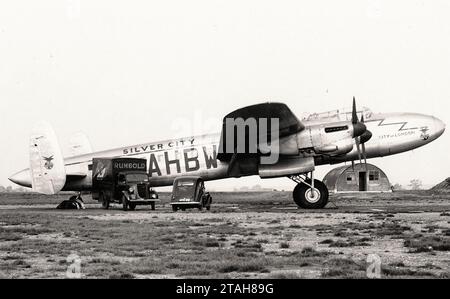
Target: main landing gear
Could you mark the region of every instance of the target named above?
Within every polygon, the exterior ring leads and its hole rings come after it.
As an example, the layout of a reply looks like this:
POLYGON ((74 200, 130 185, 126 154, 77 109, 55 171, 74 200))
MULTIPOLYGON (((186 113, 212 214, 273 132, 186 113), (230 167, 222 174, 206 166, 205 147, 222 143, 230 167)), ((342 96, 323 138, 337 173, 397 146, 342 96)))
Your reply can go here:
POLYGON ((314 179, 313 171, 310 177, 306 174, 297 175, 293 176, 289 176, 290 179, 297 183, 297 185, 294 189, 293 193, 293 197, 294 201, 299 207, 307 209, 319 209, 323 208, 327 205, 328 201, 329 195, 328 189, 324 183, 319 180, 314 179))
POLYGON ((79 193, 76 195, 71 196, 68 200, 65 200, 58 205, 57 208, 58 209, 85 209, 85 206, 82 198, 81 197, 81 193, 79 193))

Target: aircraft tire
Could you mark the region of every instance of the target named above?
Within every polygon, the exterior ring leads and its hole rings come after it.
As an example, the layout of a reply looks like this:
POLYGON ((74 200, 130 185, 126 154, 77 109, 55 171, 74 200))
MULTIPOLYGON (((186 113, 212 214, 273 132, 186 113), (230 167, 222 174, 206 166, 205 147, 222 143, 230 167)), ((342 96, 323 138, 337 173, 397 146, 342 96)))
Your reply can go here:
POLYGON ((151 210, 155 210, 155 203, 152 203, 151 206, 151 210))
POLYGON ((311 188, 305 184, 299 184, 294 188, 293 195, 294 202, 300 207, 306 209, 320 209, 325 207, 328 202, 329 194, 328 189, 324 183, 318 180, 314 180, 314 189, 311 193, 311 188))
POLYGON ((128 203, 130 204, 128 206, 130 211, 134 211, 136 207, 136 204, 132 203, 128 203))
POLYGON ((178 211, 178 207, 174 205, 172 205, 172 208, 173 212, 177 212, 178 211))

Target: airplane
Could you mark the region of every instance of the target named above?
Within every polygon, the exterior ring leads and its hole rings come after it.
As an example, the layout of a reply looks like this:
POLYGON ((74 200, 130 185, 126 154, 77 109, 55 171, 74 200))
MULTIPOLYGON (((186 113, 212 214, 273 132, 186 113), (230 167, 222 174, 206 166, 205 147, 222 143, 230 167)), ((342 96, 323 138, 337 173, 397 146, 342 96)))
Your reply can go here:
MULTIPOLYGON (((221 134, 209 134, 147 143, 97 152, 93 152, 86 136, 78 135, 71 141, 72 156, 63 159, 54 131, 48 123, 41 123, 32 132, 30 140, 30 168, 20 171, 9 178, 12 182, 25 187, 31 187, 33 191, 45 194, 53 194, 63 191, 79 192, 78 199, 82 191, 90 191, 92 187, 92 161, 94 157, 126 157, 145 158, 148 162, 148 173, 153 187, 171 186, 175 178, 186 175, 199 176, 207 181, 258 175, 262 178, 286 177, 297 183, 293 191, 293 200, 300 208, 311 209, 324 208, 328 202, 329 193, 324 183, 314 177, 315 167, 321 165, 360 161, 372 158, 393 155, 412 150, 432 142, 442 135, 446 125, 437 117, 415 113, 374 113, 368 108, 357 109, 354 96, 352 109, 310 114, 300 120, 284 103, 269 102, 249 106, 233 111, 224 117, 221 134), (271 128, 258 127, 258 135, 276 136, 270 142, 279 145, 275 150, 278 156, 274 164, 262 163, 262 159, 267 158, 268 152, 262 150, 262 143, 257 140, 255 146, 257 150, 253 152, 238 152, 235 146, 228 146, 226 119, 241 120, 256 119, 278 119, 277 134, 272 134, 271 128)), ((244 123, 246 148, 255 143, 247 131, 244 123)), ((269 143, 268 137, 265 146, 269 143)))

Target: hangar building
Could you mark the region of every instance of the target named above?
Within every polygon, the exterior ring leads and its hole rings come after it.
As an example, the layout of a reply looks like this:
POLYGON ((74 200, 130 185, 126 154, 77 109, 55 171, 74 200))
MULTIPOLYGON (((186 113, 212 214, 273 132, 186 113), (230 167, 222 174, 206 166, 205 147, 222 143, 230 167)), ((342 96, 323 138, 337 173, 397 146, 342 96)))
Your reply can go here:
POLYGON ((323 180, 330 192, 334 193, 345 192, 390 192, 392 191, 390 183, 386 174, 378 167, 372 164, 367 164, 367 170, 365 164, 357 163, 353 169, 352 165, 346 165, 333 169, 327 173, 323 180))

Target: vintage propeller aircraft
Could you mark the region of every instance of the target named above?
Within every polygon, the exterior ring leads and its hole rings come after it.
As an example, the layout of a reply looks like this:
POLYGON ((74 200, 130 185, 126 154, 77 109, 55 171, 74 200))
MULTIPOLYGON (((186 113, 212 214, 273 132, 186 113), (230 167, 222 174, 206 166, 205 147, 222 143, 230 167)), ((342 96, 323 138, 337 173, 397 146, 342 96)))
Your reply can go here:
POLYGON ((80 134, 72 140, 72 157, 63 158, 55 135, 51 127, 46 123, 40 124, 33 130, 30 141, 30 167, 11 176, 10 181, 22 186, 32 187, 34 191, 46 194, 54 194, 60 191, 90 191, 92 187, 92 161, 94 157, 134 157, 147 159, 150 181, 154 187, 171 186, 175 178, 186 175, 202 177, 205 181, 236 177, 258 175, 263 178, 287 177, 297 183, 293 193, 293 200, 301 208, 324 208, 328 201, 328 190, 324 183, 314 178, 315 166, 347 162, 391 155, 415 149, 431 142, 443 134, 445 126, 442 121, 432 116, 413 113, 374 113, 366 108, 357 110, 354 97, 352 110, 338 110, 317 114, 312 114, 299 120, 284 103, 264 103, 241 108, 224 117, 222 134, 205 135, 147 143, 98 152, 93 152, 87 139, 80 134), (244 136, 245 150, 241 151, 236 146, 236 138, 240 133, 244 136), (243 120, 241 127, 231 128, 227 126, 229 120, 243 120), (252 118, 256 126, 258 138, 253 138, 255 133, 249 130, 252 118), (275 153, 277 158, 268 163, 262 161, 269 158, 275 153), (263 119, 278 120, 263 126, 263 119))

